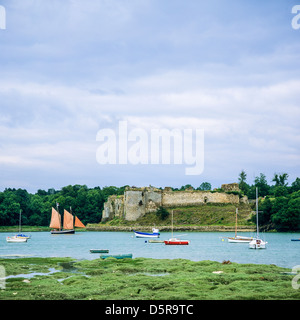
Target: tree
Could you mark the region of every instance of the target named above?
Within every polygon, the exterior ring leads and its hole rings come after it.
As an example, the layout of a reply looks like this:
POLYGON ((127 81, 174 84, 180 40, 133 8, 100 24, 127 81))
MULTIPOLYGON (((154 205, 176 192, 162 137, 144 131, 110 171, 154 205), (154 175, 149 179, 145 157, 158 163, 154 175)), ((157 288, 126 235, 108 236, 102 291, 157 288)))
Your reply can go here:
POLYGON ((274 205, 272 209, 275 213, 272 216, 272 221, 275 225, 276 229, 280 231, 295 231, 300 230, 300 197, 290 199, 289 201, 287 197, 280 197, 276 199, 274 205))
POLYGON ((211 190, 211 184, 207 182, 203 182, 196 190, 200 190, 204 191, 211 190))
POLYGON ((183 186, 179 189, 181 191, 190 189, 194 189, 192 185, 191 184, 187 184, 183 186))
POLYGON ((295 181, 291 184, 291 192, 295 192, 300 190, 300 178, 297 177, 295 181))
POLYGON ((156 212, 156 214, 161 220, 165 220, 169 215, 169 213, 165 208, 161 206, 156 212))
POLYGON ((239 187, 241 191, 245 194, 248 194, 249 190, 249 186, 246 182, 246 179, 247 175, 245 171, 243 169, 239 175, 238 182, 239 180, 239 187))
POLYGON ((271 180, 275 182, 275 186, 282 186, 286 187, 288 183, 285 181, 288 179, 289 175, 286 173, 280 174, 282 175, 275 173, 274 176, 275 177, 271 180))
POLYGON ((283 186, 277 186, 276 188, 275 186, 274 194, 276 198, 279 197, 283 196, 287 196, 288 195, 288 191, 287 187, 283 186))
POLYGON ((257 187, 259 192, 259 195, 264 197, 265 196, 269 194, 269 191, 270 187, 267 182, 266 177, 263 173, 260 173, 260 176, 255 178, 254 182, 255 187, 257 187))

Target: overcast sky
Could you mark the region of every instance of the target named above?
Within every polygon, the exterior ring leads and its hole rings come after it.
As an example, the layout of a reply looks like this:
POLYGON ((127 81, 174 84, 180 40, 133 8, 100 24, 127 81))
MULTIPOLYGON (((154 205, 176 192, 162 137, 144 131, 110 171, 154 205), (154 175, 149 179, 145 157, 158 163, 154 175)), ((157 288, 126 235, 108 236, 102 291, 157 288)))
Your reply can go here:
POLYGON ((90 187, 116 185, 178 187, 189 183, 196 187, 206 180, 218 188, 223 183, 237 182, 238 174, 244 169, 247 174, 247 182, 252 184, 255 177, 264 172, 270 184, 274 173, 288 172, 290 184, 299 176, 300 116, 300 30, 292 29, 292 7, 298 2, 290 0, 215 0, 211 1, 185 0, 0 0, 6 11, 6 29, 0 31, 0 188, 25 188, 30 192, 53 187, 57 189, 70 184, 85 184, 90 187), (97 162, 96 154, 101 142, 96 141, 98 130, 112 128, 117 133, 119 121, 127 121, 128 130, 141 129, 150 134, 151 129, 200 129, 204 130, 204 171, 199 175, 185 175, 186 164, 152 164, 102 165, 97 162))

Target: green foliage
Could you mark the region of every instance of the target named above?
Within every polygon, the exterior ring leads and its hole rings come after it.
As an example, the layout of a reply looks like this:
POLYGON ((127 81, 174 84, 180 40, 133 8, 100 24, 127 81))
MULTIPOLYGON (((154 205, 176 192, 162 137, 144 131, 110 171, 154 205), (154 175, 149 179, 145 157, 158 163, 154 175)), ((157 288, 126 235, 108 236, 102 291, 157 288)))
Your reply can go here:
POLYGON ((239 180, 239 187, 241 191, 245 194, 247 194, 249 192, 249 188, 250 188, 248 184, 246 182, 247 175, 245 171, 243 169, 239 175, 238 182, 239 180))
POLYGON ((113 186, 101 188, 97 187, 90 189, 85 185, 64 186, 61 190, 56 190, 52 188, 47 191, 39 189, 36 194, 29 194, 25 189, 6 189, 0 193, 0 225, 10 226, 17 225, 19 221, 19 213, 22 209, 22 225, 39 226, 48 226, 50 221, 51 213, 51 207, 55 207, 58 201, 61 212, 64 208, 68 210, 72 207, 72 210, 84 224, 89 223, 98 223, 101 221, 103 206, 109 195, 116 194, 123 194, 125 187, 118 188, 113 186))
POLYGON ((196 190, 208 191, 211 190, 211 184, 207 182, 203 182, 196 190))
POLYGON ((286 173, 281 174, 281 175, 276 173, 275 172, 274 177, 272 181, 273 181, 275 182, 275 186, 287 186, 287 184, 286 180, 287 180, 289 175, 286 173))
MULTIPOLYGON (((258 188, 259 198, 260 196, 259 207, 260 214, 259 217, 259 225, 262 227, 270 227, 273 229, 280 231, 300 231, 300 179, 297 177, 295 181, 289 187, 287 181, 289 175, 286 173, 279 174, 275 173, 272 181, 276 183, 272 187, 268 183, 264 174, 260 172, 260 176, 255 177, 253 186, 246 184, 246 174, 243 170, 239 176, 239 185, 241 190, 247 195, 249 199, 256 199, 256 188, 258 188), (261 197, 265 197, 262 200, 261 197)), ((253 216, 251 221, 255 222, 255 216, 253 216)))
POLYGON ((167 217, 168 219, 169 213, 164 207, 160 207, 156 212, 156 214, 161 220, 165 220, 167 217))

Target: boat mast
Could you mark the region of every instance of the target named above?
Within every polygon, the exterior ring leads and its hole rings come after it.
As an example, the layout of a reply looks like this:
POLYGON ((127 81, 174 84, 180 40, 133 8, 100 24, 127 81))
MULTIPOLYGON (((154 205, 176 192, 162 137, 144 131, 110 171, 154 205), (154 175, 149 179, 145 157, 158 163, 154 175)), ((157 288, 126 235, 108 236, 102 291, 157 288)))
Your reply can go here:
POLYGON ((56 206, 58 214, 59 214, 60 222, 60 226, 61 226, 60 230, 62 230, 62 219, 60 214, 59 213, 59 203, 56 202, 56 206))
POLYGON ((259 238, 259 233, 258 218, 258 189, 256 186, 256 216, 257 232, 257 238, 259 238))
POLYGON ((22 211, 20 208, 19 219, 19 233, 21 233, 21 217, 22 211))
POLYGON ((72 214, 72 210, 71 205, 70 207, 70 213, 71 213, 73 217, 73 228, 75 231, 75 215, 72 214))
POLYGON ((173 209, 172 212, 172 237, 171 237, 173 240, 173 209))
POLYGON ((235 232, 235 239, 237 236, 237 218, 238 212, 238 208, 236 208, 236 219, 235 232))

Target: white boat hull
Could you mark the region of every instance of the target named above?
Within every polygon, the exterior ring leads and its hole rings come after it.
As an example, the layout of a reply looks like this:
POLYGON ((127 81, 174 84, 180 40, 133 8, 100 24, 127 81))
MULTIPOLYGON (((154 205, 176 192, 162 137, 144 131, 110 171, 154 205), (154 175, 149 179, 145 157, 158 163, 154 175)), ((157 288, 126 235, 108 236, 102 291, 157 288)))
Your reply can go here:
POLYGON ((259 239, 256 239, 252 240, 249 244, 249 248, 252 249, 265 249, 266 247, 267 242, 264 241, 259 239))
POLYGON ((142 233, 144 234, 137 232, 135 232, 135 237, 138 238, 159 238, 160 234, 150 234, 142 233))
POLYGON ((10 243, 18 243, 27 242, 27 238, 11 237, 6 237, 6 241, 10 243))
POLYGON ((137 231, 134 230, 135 236, 137 238, 159 238, 160 236, 160 234, 159 229, 153 228, 152 231, 152 233, 143 232, 137 231))
POLYGON ((252 238, 253 239, 247 238, 249 239, 245 238, 244 239, 242 238, 228 238, 228 242, 231 243, 249 243, 254 239, 252 238))

